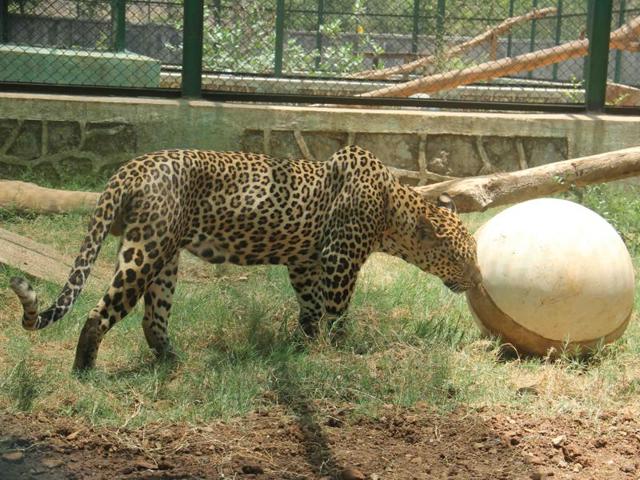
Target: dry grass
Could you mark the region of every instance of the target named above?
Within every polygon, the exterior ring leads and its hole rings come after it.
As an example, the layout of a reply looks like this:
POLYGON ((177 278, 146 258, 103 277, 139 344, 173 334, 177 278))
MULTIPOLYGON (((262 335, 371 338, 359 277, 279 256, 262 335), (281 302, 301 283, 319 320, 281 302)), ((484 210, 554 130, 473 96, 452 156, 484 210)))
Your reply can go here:
MULTIPOLYGON (((64 415, 89 419, 92 423, 131 427, 156 421, 192 421, 241 416, 260 407, 278 404, 285 396, 296 395, 330 405, 350 404, 356 414, 375 415, 385 405, 409 406, 423 402, 445 411, 461 406, 477 410, 498 406, 545 414, 566 413, 595 416, 602 410, 640 410, 640 328, 635 317, 624 338, 599 352, 590 361, 502 358, 499 342, 482 339, 469 314, 464 297, 450 294, 438 281, 395 258, 376 253, 364 267, 347 321, 347 336, 336 346, 324 339, 301 348, 292 336, 297 308, 283 267, 212 267, 187 256, 183 260, 182 279, 176 297, 170 329, 181 360, 175 367, 155 362, 147 348, 140 327, 140 308, 110 332, 100 350, 98 370, 82 380, 70 374, 76 341, 86 313, 98 299, 99 293, 85 292, 76 308, 60 323, 44 331, 29 334, 19 327, 20 305, 7 288, 9 276, 19 272, 0 266, 0 407, 4 410, 52 411, 64 415)), ((83 214, 28 218, 5 214, 4 227, 50 244, 71 256, 82 238, 87 219, 83 214)), ((607 216, 632 242, 640 210, 628 209, 635 196, 624 198, 615 190, 597 190, 584 201, 607 216)), ((38 290, 48 302, 56 295, 58 286, 35 282, 38 290)), ((111 239, 101 256, 101 263, 112 264, 117 242, 111 239)), ((488 213, 466 217, 466 222, 475 227, 488 218, 488 213)), ((640 261, 637 244, 630 244, 637 265, 640 261)))

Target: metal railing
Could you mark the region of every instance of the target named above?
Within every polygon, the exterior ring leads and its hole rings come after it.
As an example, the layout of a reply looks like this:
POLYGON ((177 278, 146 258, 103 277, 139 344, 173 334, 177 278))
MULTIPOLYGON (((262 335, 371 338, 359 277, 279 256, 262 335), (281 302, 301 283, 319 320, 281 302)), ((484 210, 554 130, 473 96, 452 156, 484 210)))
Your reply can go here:
POLYGON ((640 63, 636 20, 640 14, 640 0, 403 0, 133 0, 0 0, 0 88, 62 86, 70 90, 93 87, 162 93, 237 99, 324 103, 360 103, 384 105, 481 106, 485 108, 587 108, 593 111, 615 104, 640 105, 640 63), (635 30, 623 37, 622 25, 635 30), (610 54, 609 45, 616 39, 615 48, 610 54))

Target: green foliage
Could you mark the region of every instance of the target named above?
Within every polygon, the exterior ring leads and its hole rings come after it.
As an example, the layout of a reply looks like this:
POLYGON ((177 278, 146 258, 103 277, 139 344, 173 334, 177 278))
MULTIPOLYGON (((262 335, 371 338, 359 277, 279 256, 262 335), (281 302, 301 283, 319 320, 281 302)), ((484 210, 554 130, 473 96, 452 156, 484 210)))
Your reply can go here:
MULTIPOLYGON (((205 26, 203 36, 203 68, 207 70, 264 74, 273 72, 276 36, 275 27, 275 14, 272 3, 266 4, 258 2, 243 1, 234 3, 229 10, 225 9, 221 19, 217 20, 209 7, 205 5, 205 26)), ((295 38, 287 38, 285 33, 283 61, 283 70, 290 74, 304 73, 310 75, 342 74, 365 69, 365 59, 364 52, 381 52, 382 48, 374 42, 367 33, 358 33, 357 25, 351 30, 355 35, 355 40, 344 43, 343 36, 347 31, 349 18, 335 18, 322 25, 320 29, 323 45, 321 50, 304 48, 295 38)), ((176 21, 176 29, 182 29, 182 19, 176 21)), ((356 4, 353 16, 360 7, 356 4)))
POLYGON ((640 185, 630 183, 628 184, 607 184, 588 186, 579 194, 573 194, 574 198, 587 207, 594 210, 611 223, 621 236, 630 251, 635 255, 640 254, 640 185))

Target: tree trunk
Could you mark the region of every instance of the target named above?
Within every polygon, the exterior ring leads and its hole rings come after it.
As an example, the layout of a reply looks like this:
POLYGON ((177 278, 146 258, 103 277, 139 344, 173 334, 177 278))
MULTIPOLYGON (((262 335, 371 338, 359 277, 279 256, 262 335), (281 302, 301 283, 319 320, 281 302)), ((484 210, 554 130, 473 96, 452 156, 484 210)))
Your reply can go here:
POLYGON ((446 192, 454 201, 459 212, 472 212, 546 196, 566 191, 573 187, 582 187, 590 184, 601 183, 640 175, 640 146, 564 161, 518 171, 452 180, 414 188, 425 198, 435 200, 439 195, 446 192))

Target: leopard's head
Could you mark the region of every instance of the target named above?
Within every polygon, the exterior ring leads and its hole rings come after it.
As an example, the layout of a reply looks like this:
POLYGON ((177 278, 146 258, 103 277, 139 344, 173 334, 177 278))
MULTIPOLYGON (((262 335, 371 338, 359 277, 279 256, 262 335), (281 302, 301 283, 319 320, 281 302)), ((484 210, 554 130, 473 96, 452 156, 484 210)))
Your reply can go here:
POLYGON ((482 276, 478 266, 476 241, 463 224, 457 213, 453 200, 447 195, 443 193, 436 203, 425 202, 425 208, 419 210, 415 235, 417 247, 416 258, 416 264, 425 271, 438 276, 449 289, 457 293, 462 292, 478 285, 482 282, 482 276))

